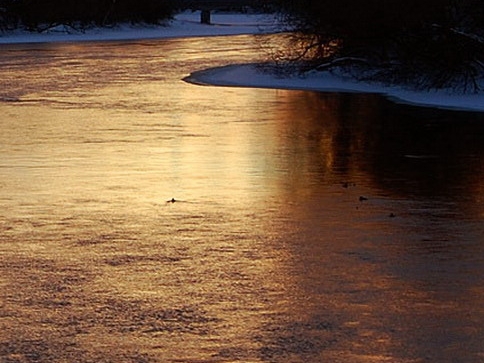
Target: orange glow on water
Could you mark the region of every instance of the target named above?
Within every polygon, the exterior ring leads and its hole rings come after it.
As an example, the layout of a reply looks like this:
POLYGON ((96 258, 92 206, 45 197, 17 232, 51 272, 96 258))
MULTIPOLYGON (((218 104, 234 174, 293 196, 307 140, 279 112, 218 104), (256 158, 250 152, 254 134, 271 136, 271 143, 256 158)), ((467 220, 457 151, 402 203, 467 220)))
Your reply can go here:
POLYGON ((53 49, 10 50, 24 55, 26 64, 18 70, 8 67, 3 53, 0 84, 20 84, 10 89, 20 102, 0 102, 0 171, 0 271, 0 358, 12 362, 116 361, 137 362, 387 362, 416 362, 430 356, 434 361, 475 362, 482 353, 483 322, 482 191, 477 181, 482 179, 480 126, 467 118, 460 120, 462 138, 446 123, 433 124, 435 118, 458 117, 447 113, 412 116, 412 110, 391 105, 376 96, 325 94, 289 91, 199 87, 179 81, 197 67, 259 59, 249 37, 126 44, 59 45, 53 49), (438 154, 438 159, 406 159, 405 154, 438 154), (455 149, 446 155, 448 144, 455 149))

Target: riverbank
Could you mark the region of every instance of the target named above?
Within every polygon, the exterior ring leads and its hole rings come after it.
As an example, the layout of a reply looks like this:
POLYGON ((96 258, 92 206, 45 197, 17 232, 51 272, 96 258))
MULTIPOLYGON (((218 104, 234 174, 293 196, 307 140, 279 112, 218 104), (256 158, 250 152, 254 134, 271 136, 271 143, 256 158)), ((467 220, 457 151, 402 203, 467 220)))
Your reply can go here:
POLYGON ((451 90, 417 91, 398 86, 386 86, 381 84, 360 82, 327 72, 315 72, 302 76, 282 77, 263 71, 256 65, 232 65, 195 72, 184 80, 201 85, 207 85, 239 87, 274 88, 282 89, 307 90, 326 92, 369 93, 381 94, 395 102, 427 107, 471 111, 484 112, 484 92, 477 94, 456 94, 451 90))
MULTIPOLYGON (((358 82, 353 79, 341 77, 328 72, 314 72, 305 76, 281 77, 265 72, 261 72, 256 65, 231 65, 224 67, 195 72, 185 79, 193 83, 208 85, 242 87, 273 88, 308 90, 327 92, 360 92, 381 94, 394 101, 422 106, 471 111, 484 112, 484 92, 477 94, 457 94, 451 90, 428 91, 416 91, 397 86, 386 86, 381 84, 358 82)), ((185 12, 176 15, 173 20, 162 26, 134 25, 121 25, 110 28, 93 28, 82 32, 63 27, 54 28, 42 33, 31 33, 23 31, 4 33, 0 34, 0 44, 39 43, 96 41, 113 41, 194 37, 221 36, 248 34, 273 33, 281 29, 274 14, 238 14, 216 13, 212 14, 212 25, 200 24, 200 12, 185 12)))
POLYGON ((246 14, 216 13, 212 14, 210 25, 200 24, 200 12, 184 12, 177 15, 171 20, 162 25, 132 24, 121 24, 116 26, 104 28, 91 28, 80 31, 66 26, 58 26, 41 33, 35 33, 19 30, 0 33, 0 44, 42 43, 65 42, 100 41, 115 41, 149 39, 182 38, 186 37, 221 36, 266 33, 276 32, 279 28, 276 17, 272 14, 246 14))

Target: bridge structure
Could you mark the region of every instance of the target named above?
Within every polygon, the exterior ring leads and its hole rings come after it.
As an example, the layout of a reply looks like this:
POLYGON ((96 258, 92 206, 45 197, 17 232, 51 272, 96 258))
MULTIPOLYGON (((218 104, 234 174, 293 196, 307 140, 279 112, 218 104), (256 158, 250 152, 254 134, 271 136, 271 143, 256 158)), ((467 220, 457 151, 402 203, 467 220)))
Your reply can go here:
POLYGON ((211 12, 214 11, 247 11, 247 9, 261 9, 270 4, 272 0, 178 0, 179 8, 183 10, 201 11, 201 23, 210 24, 211 12))

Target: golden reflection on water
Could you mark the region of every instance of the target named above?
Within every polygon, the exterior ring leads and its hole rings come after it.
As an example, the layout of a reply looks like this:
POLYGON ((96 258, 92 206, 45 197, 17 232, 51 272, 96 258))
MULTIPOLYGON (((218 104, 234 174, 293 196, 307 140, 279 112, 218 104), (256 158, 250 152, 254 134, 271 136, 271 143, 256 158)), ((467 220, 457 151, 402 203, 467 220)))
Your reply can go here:
POLYGON ((153 42, 47 46, 3 55, 25 63, 18 69, 3 67, 3 85, 19 82, 10 91, 20 102, 0 102, 1 201, 0 226, 0 357, 7 362, 220 362, 424 362, 478 362, 483 357, 483 311, 481 304, 484 263, 482 256, 482 164, 482 127, 477 116, 433 111, 429 113, 393 105, 377 97, 284 91, 197 87, 179 81, 197 67, 258 59, 249 37, 153 42), (454 120, 462 127, 455 132, 454 120))

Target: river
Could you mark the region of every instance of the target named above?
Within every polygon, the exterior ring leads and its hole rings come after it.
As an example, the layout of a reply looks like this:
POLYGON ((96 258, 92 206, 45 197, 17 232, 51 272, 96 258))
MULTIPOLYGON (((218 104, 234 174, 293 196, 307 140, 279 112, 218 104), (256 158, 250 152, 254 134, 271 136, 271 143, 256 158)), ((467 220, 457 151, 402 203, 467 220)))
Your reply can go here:
POLYGON ((263 59, 257 39, 253 35, 169 40, 8 45, 0 49, 0 362, 153 363, 251 362, 418 363, 476 363, 484 361, 484 115, 396 105, 376 95, 365 95, 197 86, 181 81, 192 71, 231 63, 254 62, 263 59))

